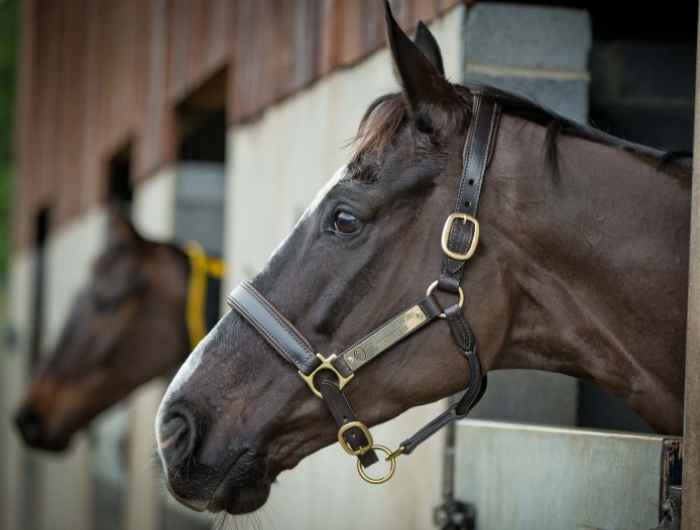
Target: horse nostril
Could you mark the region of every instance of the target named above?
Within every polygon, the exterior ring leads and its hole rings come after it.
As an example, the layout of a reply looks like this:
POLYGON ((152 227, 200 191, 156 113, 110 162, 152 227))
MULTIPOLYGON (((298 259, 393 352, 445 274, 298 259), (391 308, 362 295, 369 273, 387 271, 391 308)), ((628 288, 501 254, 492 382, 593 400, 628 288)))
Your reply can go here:
POLYGON ((164 459, 169 466, 176 466, 191 455, 194 451, 196 439, 196 428, 194 419, 191 413, 181 408, 177 407, 167 411, 160 425, 159 431, 159 449, 164 459))
POLYGON ((30 445, 38 444, 43 438, 44 425, 41 415, 30 406, 26 406, 19 410, 14 419, 15 424, 26 443, 30 445))

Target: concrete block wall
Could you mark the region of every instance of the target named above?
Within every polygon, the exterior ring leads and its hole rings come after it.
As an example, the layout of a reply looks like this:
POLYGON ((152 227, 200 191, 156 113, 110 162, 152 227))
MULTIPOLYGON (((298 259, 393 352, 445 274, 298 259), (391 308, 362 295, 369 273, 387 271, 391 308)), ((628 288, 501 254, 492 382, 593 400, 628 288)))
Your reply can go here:
POLYGON ((577 9, 494 3, 479 3, 470 9, 465 19, 464 36, 464 80, 480 82, 519 93, 565 116, 586 123, 588 114, 588 93, 590 78, 588 63, 592 42, 591 20, 587 12, 577 9))
MULTIPOLYGON (((590 78, 588 61, 592 43, 591 21, 587 12, 578 9, 533 6, 499 3, 479 3, 468 10, 464 21, 463 42, 463 81, 481 83, 518 93, 569 118, 582 122, 587 122, 590 78)), ((489 375, 489 390, 471 415, 482 418, 561 425, 572 425, 576 424, 578 387, 576 379, 558 374, 520 370, 494 372, 489 375)))

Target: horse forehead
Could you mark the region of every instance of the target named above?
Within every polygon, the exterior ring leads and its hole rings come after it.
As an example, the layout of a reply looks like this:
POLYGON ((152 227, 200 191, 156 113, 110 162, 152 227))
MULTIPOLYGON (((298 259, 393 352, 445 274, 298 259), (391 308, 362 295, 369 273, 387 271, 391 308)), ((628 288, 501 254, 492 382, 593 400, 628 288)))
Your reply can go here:
POLYGON ((339 168, 325 184, 320 188, 318 192, 290 232, 279 244, 273 251, 268 259, 268 263, 284 248, 290 237, 297 227, 306 219, 313 215, 325 198, 338 182, 339 182, 343 179, 347 172, 347 166, 344 165, 339 168))
POLYGON ((302 218, 306 217, 314 212, 337 183, 343 179, 347 172, 347 165, 342 165, 333 175, 319 190, 307 208, 302 218))

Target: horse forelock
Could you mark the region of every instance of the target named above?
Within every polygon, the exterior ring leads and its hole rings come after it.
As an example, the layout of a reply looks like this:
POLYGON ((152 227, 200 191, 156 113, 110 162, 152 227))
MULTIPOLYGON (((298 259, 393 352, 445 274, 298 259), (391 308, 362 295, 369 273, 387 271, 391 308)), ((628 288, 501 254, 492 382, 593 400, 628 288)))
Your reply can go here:
MULTIPOLYGON (((399 130, 405 123, 408 116, 406 102, 400 93, 385 94, 378 98, 369 106, 362 119, 352 143, 354 148, 353 156, 350 165, 354 167, 370 152, 376 152, 384 150, 396 136, 399 130)), ((357 180, 369 180, 367 175, 360 174, 352 176, 357 180)))

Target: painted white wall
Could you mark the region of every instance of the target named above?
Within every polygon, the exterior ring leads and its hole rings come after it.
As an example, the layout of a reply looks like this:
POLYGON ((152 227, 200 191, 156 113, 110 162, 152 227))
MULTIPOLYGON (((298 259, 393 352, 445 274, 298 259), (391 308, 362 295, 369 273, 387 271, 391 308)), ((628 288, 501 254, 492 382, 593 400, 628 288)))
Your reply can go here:
MULTIPOLYGON (((45 327, 43 351, 48 353, 57 340, 75 295, 88 279, 93 260, 104 244, 105 213, 100 209, 94 209, 51 236, 47 242, 45 318, 45 327)), ((90 457, 88 441, 85 434, 79 434, 74 440, 68 454, 53 456, 37 453, 38 470, 37 491, 39 522, 38 528, 42 530, 64 529, 89 530, 92 526, 92 509, 93 503, 89 463, 90 457)))
MULTIPOLYGON (((263 267, 271 252, 286 235, 315 193, 350 156, 345 146, 355 133, 361 117, 370 102, 383 93, 397 90, 388 49, 383 49, 354 67, 336 72, 308 89, 271 108, 256 122, 236 128, 229 135, 229 169, 226 207, 225 248, 231 268, 224 288, 229 289, 242 279, 251 277, 263 267)), ((354 462, 338 446, 332 446, 304 460, 296 469, 281 475, 260 517, 264 527, 292 529, 334 528, 338 530, 360 528, 383 528, 422 529, 431 527, 431 509, 438 503, 442 438, 437 436, 409 458, 400 459, 395 480, 382 487, 367 485, 357 477, 354 462)), ((460 5, 431 26, 442 48, 447 76, 460 81, 461 48, 460 37, 464 8, 460 5)), ((436 415, 444 405, 434 404, 410 411, 396 420, 373 429, 375 440, 392 447, 436 415)))
POLYGON ((31 270, 32 256, 28 251, 14 254, 10 263, 7 305, 7 324, 12 327, 17 335, 17 342, 12 351, 3 349, 0 361, 0 377, 2 384, 0 391, 3 395, 2 404, 0 434, 2 438, 2 453, 0 457, 4 459, 1 479, 2 483, 0 503, 0 528, 8 530, 22 530, 23 484, 24 475, 23 468, 25 452, 18 436, 9 423, 25 387, 27 367, 27 357, 23 353, 27 351, 29 340, 29 331, 30 301, 27 293, 31 292, 31 270))
POLYGON ((173 237, 175 222, 174 209, 176 185, 176 171, 174 167, 167 167, 161 169, 154 175, 147 179, 135 189, 132 210, 133 221, 142 235, 150 239, 168 240, 173 237))
POLYGON ((105 240, 106 214, 103 208, 95 208, 55 233, 51 232, 47 244, 46 281, 46 314, 44 340, 44 351, 48 352, 55 343, 64 324, 75 294, 83 287, 89 277, 92 264, 96 256, 104 248, 105 240))
MULTIPOLYGON (((67 454, 52 456, 36 452, 26 452, 14 430, 5 425, 2 430, 7 448, 3 455, 6 460, 6 472, 3 478, 6 483, 3 511, 3 528, 17 530, 26 527, 25 507, 35 507, 34 518, 38 530, 53 529, 90 530, 92 521, 88 442, 85 435, 78 435, 67 454), (33 461, 36 475, 32 483, 31 504, 24 497, 26 475, 24 468, 27 457, 33 461)), ((49 238, 46 250, 46 281, 44 351, 49 351, 57 338, 73 296, 84 282, 95 254, 100 249, 105 215, 94 209, 49 238)), ((3 358, 3 382, 4 400, 3 421, 9 420, 25 391, 28 380, 27 367, 27 353, 31 328, 31 302, 33 278, 33 251, 24 251, 14 255, 10 266, 10 289, 8 319, 17 334, 18 340, 14 352, 3 358)))

